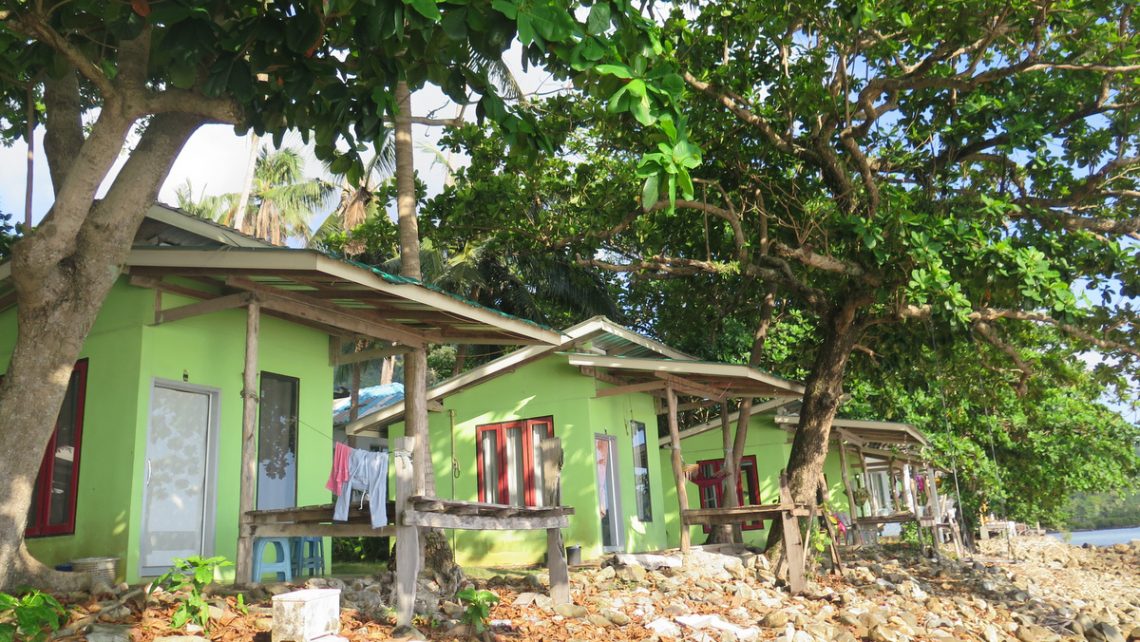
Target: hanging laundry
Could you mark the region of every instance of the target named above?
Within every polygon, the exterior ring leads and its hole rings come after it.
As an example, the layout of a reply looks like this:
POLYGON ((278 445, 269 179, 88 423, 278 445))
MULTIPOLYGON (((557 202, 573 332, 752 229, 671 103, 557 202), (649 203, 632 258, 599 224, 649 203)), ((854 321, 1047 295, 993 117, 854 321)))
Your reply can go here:
POLYGON ((333 464, 329 479, 326 484, 326 488, 335 494, 339 495, 345 483, 349 477, 349 459, 352 448, 341 442, 336 442, 334 448, 333 464))
POLYGON ((388 451, 375 452, 351 448, 348 457, 348 471, 347 478, 342 487, 334 508, 333 521, 347 521, 353 490, 362 491, 368 500, 370 509, 371 524, 374 529, 388 525, 387 510, 388 451))

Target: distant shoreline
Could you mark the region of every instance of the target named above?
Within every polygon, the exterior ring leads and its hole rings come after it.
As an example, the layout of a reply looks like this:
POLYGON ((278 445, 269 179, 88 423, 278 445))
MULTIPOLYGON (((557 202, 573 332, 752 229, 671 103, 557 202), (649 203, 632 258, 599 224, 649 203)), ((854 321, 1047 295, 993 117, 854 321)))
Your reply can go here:
POLYGON ((1086 529, 1077 529, 1065 531, 1059 530, 1051 530, 1047 529, 1047 533, 1051 534, 1078 533, 1085 533, 1105 531, 1135 529, 1140 528, 1140 524, 1130 525, 1109 527, 1086 529))

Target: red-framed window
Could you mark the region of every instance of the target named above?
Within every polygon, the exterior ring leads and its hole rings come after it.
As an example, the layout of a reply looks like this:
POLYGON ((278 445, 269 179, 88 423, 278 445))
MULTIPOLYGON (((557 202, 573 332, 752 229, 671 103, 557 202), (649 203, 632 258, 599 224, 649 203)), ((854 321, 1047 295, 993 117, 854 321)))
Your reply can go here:
POLYGON ((479 501, 522 506, 543 506, 543 492, 541 440, 554 436, 552 416, 478 426, 476 437, 479 501))
MULTIPOLYGON (((717 508, 724 505, 723 463, 723 459, 698 461, 698 473, 692 480, 697 485, 701 508, 717 508)), ((759 490, 757 464, 755 455, 748 455, 741 458, 741 472, 737 481, 737 494, 740 505, 761 505, 759 490)), ((763 520, 743 524, 743 530, 755 530, 763 528, 763 520)), ((710 528, 706 525, 705 532, 710 532, 710 528)))
POLYGON ((68 534, 75 533, 75 518, 88 364, 86 359, 76 362, 53 434, 48 443, 34 488, 25 536, 29 537, 68 534))

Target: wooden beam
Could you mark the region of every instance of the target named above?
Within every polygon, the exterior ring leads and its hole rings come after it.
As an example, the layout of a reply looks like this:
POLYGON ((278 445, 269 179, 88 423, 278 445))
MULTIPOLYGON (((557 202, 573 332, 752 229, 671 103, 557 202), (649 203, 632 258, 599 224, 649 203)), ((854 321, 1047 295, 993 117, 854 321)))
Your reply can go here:
MULTIPOLYGON (((679 511, 689 509, 686 484, 686 478, 684 474, 677 414, 677 398, 672 386, 667 384, 666 389, 666 398, 668 410, 667 421, 670 434, 671 460, 675 480, 679 511)), ((690 547, 690 529, 681 522, 679 530, 681 552, 687 553, 690 547)))
POLYGON ((404 524, 423 527, 471 530, 544 530, 565 528, 570 525, 567 515, 535 516, 511 516, 499 517, 479 515, 456 515, 445 513, 409 511, 404 512, 404 524))
POLYGON ((416 582, 422 562, 422 554, 419 543, 419 529, 414 525, 407 523, 405 518, 408 512, 408 499, 412 494, 415 484, 412 459, 416 444, 414 437, 402 437, 394 440, 394 447, 391 452, 395 464, 396 496, 395 516, 397 525, 396 542, 396 623, 398 628, 410 627, 413 619, 416 590, 416 582))
POLYGON ((337 366, 354 364, 363 362, 383 359, 392 356, 405 354, 410 352, 410 347, 399 345, 388 346, 370 349, 354 353, 342 354, 334 358, 332 365, 337 366))
MULTIPOLYGON (((678 404, 678 412, 682 412, 710 406, 722 403, 721 401, 713 399, 702 399, 702 400, 678 404)), ((658 406, 656 415, 665 415, 668 409, 658 406)))
POLYGON ((692 381, 688 379, 667 373, 657 372, 654 376, 670 384, 677 390, 681 390, 685 393, 717 401, 723 401, 727 395, 725 389, 721 389, 692 381))
POLYGON ((342 330, 367 336, 391 341, 412 347, 421 347, 426 343, 422 334, 384 322, 369 315, 342 308, 317 299, 312 299, 304 295, 260 284, 250 280, 237 277, 228 277, 225 283, 232 287, 257 293, 261 298, 263 307, 342 330))
POLYGON ((445 333, 428 333, 425 337, 434 343, 464 345, 502 345, 506 346, 523 345, 549 345, 548 343, 535 339, 505 337, 500 334, 491 335, 474 333, 458 334, 453 332, 445 333))
POLYGON ((378 528, 373 528, 370 523, 269 523, 252 525, 253 537, 299 537, 303 536, 324 537, 394 537, 397 532, 397 527, 389 526, 378 528))
POLYGON ((658 390, 664 389, 667 384, 663 381, 652 381, 640 383, 629 384, 597 390, 595 396, 597 398, 658 390))
POLYGON ((616 377, 608 373, 589 366, 583 366, 578 368, 583 376, 592 377, 602 382, 617 386, 622 386, 630 384, 630 381, 616 377))
MULTIPOLYGON (((548 528, 547 533, 547 562, 550 586, 550 596, 553 604, 570 603, 570 589, 567 562, 560 528, 548 528)), ((564 456, 560 439, 555 437, 541 440, 540 445, 542 455, 543 501, 545 506, 558 506, 560 502, 560 474, 564 456)))
POLYGON ((138 275, 132 273, 127 281, 130 285, 188 297, 189 298, 203 299, 215 296, 216 295, 212 292, 166 282, 156 277, 138 275))
MULTIPOLYGON (((156 310, 154 324, 158 325, 177 321, 195 316, 247 306, 255 295, 246 292, 242 292, 203 300, 198 302, 173 308, 156 310)), ((161 290, 155 291, 160 294, 161 290)))
POLYGON ((248 303, 247 314, 242 399, 242 430, 239 499, 239 530, 235 582, 260 581, 252 576, 252 557, 253 535, 252 523, 248 515, 256 506, 257 445, 256 440, 259 396, 258 381, 258 358, 260 311, 260 303, 255 300, 248 303))
MULTIPOLYGON (((846 453, 846 449, 841 442, 839 450, 842 478, 848 501, 849 506, 851 523, 855 525, 858 518, 858 505, 855 498, 846 453)), ((864 544, 861 531, 856 526, 855 531, 855 542, 860 545, 864 544)))
MULTIPOLYGON (((804 579, 801 561, 804 554, 804 548, 797 517, 790 512, 783 512, 781 515, 785 560, 788 570, 788 586, 791 594, 799 594, 804 588, 804 579)), ((779 475, 780 499, 780 504, 795 505, 788 485, 786 472, 782 470, 779 475)))

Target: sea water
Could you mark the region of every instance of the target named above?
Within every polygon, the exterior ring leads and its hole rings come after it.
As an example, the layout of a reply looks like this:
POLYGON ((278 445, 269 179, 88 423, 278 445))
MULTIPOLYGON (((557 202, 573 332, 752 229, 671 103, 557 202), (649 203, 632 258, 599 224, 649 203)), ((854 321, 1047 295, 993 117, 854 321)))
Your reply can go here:
POLYGON ((1108 546, 1120 543, 1127 543, 1133 540, 1140 540, 1140 527, 1132 527, 1128 528, 1122 528, 1086 531, 1072 531, 1070 540, 1061 533, 1050 533, 1050 535, 1059 539, 1066 540, 1073 545, 1079 546, 1087 543, 1093 546, 1108 546))

